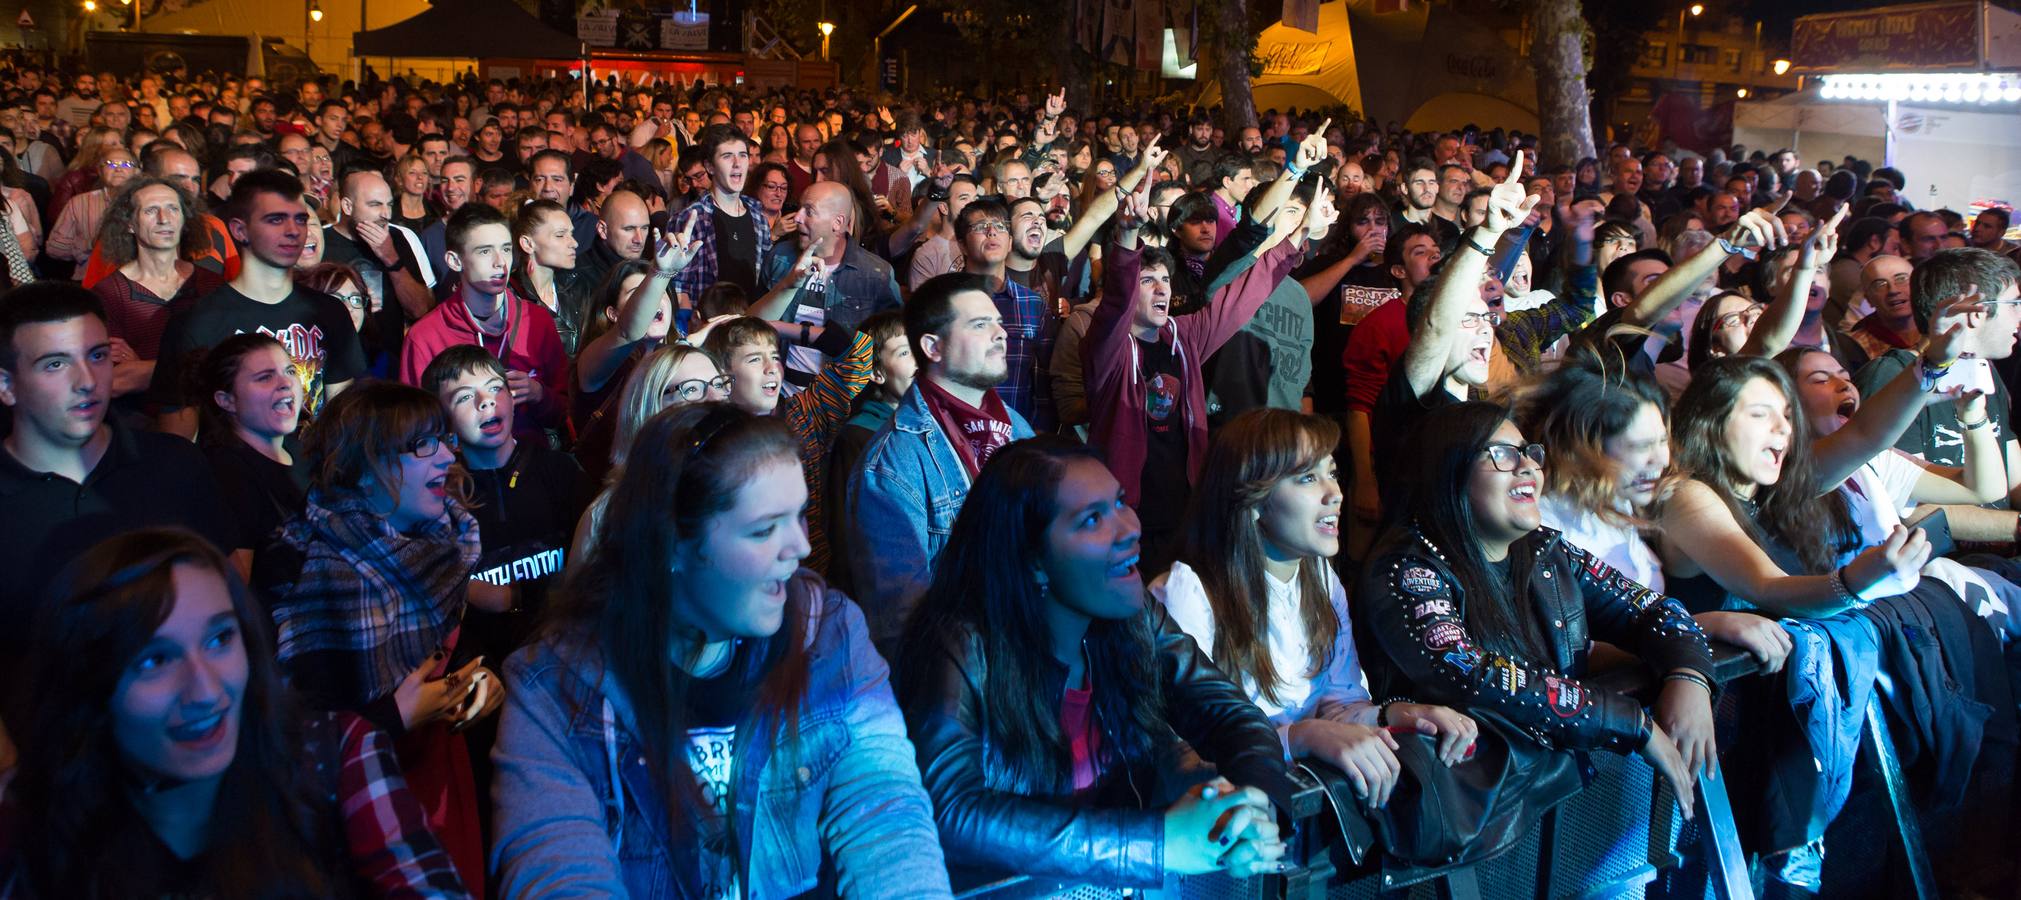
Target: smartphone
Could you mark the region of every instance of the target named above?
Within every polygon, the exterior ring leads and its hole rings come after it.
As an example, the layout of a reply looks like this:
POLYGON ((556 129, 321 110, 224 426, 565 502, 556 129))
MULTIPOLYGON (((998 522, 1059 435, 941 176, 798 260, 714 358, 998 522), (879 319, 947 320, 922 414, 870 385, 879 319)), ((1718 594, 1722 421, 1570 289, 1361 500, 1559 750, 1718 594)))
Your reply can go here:
POLYGON ((1974 357, 1957 360, 1935 383, 1940 391, 1948 391, 1954 388, 1962 388, 1966 390, 1976 390, 1988 395, 1992 394, 1995 389, 1991 363, 1988 359, 1974 357))
POLYGON ((1957 544, 1951 534, 1946 510, 1939 506, 1926 506, 1927 511, 1903 523, 1912 528, 1921 528, 1925 533, 1925 537, 1931 548, 1932 558, 1945 556, 1957 550, 1957 544))

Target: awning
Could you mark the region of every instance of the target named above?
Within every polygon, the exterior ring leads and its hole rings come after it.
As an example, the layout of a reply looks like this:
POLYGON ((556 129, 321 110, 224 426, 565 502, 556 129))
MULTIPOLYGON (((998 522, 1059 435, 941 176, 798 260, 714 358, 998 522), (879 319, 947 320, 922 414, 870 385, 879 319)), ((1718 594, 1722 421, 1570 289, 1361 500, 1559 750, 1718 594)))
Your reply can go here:
POLYGON ((354 53, 363 57, 436 58, 526 58, 573 59, 581 55, 582 43, 575 37, 553 29, 512 2, 497 0, 437 0, 429 10, 387 27, 354 33, 354 53))

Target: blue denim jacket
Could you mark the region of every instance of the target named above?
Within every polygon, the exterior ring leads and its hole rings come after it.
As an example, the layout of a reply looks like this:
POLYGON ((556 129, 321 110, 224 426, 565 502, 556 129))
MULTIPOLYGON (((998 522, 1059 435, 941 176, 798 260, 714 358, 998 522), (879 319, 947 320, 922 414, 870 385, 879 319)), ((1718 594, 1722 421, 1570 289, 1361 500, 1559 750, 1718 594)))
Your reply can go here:
MULTIPOLYGON (((850 897, 950 897, 930 801, 920 783, 914 752, 888 682, 888 668, 868 642, 862 617, 854 604, 805 569, 788 585, 808 611, 808 693, 799 709, 797 734, 749 716, 738 723, 730 794, 741 896, 755 900, 796 896, 819 887, 850 897), (832 865, 832 883, 821 885, 824 858, 832 865)), ((581 642, 549 640, 523 648, 506 662, 507 693, 494 753, 495 830, 490 866, 500 898, 590 897, 689 898, 697 874, 680 870, 669 833, 669 803, 647 769, 630 702, 593 649, 581 642), (613 792, 611 772, 618 771, 624 788, 613 792)))
MULTIPOLYGON (((855 589, 867 617, 872 638, 879 648, 889 648, 903 628, 905 620, 930 583, 933 562, 946 543, 971 481, 957 452, 926 405, 918 385, 911 387, 894 413, 867 445, 859 468, 851 477, 848 495, 848 519, 858 531, 852 539, 858 549, 855 589)), ((1016 410, 1007 408, 1016 441, 1034 436, 1034 430, 1016 410)))

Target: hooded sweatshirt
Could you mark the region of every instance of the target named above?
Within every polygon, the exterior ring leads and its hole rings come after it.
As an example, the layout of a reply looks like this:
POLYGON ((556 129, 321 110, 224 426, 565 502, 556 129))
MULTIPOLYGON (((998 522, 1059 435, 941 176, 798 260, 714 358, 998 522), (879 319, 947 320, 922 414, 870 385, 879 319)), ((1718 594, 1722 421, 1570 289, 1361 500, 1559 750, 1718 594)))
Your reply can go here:
MULTIPOLYGON (((1103 297, 1081 345, 1093 443, 1104 450, 1107 464, 1124 489, 1126 502, 1139 506, 1143 470, 1148 452, 1146 428, 1147 394, 1139 369, 1136 342, 1130 322, 1142 251, 1111 246, 1105 254, 1103 297)), ((1264 253, 1257 263, 1214 294, 1202 310, 1172 317, 1156 339, 1171 344, 1183 374, 1177 400, 1187 434, 1187 481, 1197 483, 1207 446, 1207 411, 1202 363, 1248 322, 1299 259, 1300 247, 1286 240, 1264 253)))
POLYGON ((477 344, 497 357, 510 370, 525 372, 544 386, 542 400, 515 409, 514 436, 527 437, 540 434, 545 428, 561 428, 565 409, 569 364, 553 315, 541 305, 507 294, 502 299, 507 313, 505 333, 491 336, 480 329, 458 291, 413 324, 406 335, 399 368, 399 381, 421 387, 421 376, 436 355, 452 346, 477 344))

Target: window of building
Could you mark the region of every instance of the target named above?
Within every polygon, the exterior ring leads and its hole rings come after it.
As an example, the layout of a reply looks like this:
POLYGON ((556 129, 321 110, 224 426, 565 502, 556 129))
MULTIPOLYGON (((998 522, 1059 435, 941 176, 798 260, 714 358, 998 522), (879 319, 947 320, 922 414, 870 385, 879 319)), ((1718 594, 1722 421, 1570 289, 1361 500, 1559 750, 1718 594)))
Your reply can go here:
POLYGON ((1636 67, 1650 69, 1662 69, 1668 64, 1669 47, 1667 42, 1659 41, 1645 41, 1641 52, 1636 63, 1636 67))
POLYGON ((1742 53, 1739 49, 1726 49, 1721 52, 1721 58, 1722 64, 1726 71, 1738 73, 1741 69, 1742 53))

